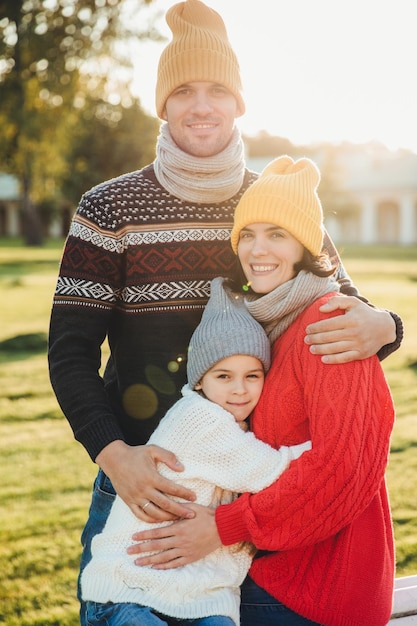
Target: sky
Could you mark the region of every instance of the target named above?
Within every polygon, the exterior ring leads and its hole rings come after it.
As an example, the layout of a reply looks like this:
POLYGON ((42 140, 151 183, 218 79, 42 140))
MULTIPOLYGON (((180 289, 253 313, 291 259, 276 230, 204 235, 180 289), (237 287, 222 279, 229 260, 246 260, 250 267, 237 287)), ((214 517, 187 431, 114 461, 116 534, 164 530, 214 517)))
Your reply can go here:
MULTIPOLYGON (((243 133, 255 135, 263 129, 270 134, 285 137, 296 144, 349 141, 355 143, 378 141, 393 150, 404 148, 417 152, 417 69, 416 0, 285 0, 205 0, 207 4, 222 15, 232 44, 240 62, 247 112, 237 122, 243 133)), ((161 52, 166 43, 141 43, 135 52, 135 78, 133 89, 147 111, 155 116, 154 98, 157 64, 161 52)), ((156 0, 152 7, 165 12, 176 0, 156 0)), ((163 17, 158 24, 163 35, 170 36, 170 31, 163 17)))

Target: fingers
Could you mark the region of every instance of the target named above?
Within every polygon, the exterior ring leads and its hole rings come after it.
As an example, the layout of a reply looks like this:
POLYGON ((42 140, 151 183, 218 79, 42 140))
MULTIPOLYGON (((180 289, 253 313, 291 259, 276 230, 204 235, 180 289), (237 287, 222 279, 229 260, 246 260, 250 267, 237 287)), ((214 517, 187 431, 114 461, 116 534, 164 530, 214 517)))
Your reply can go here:
POLYGON ((349 363, 350 362, 361 359, 361 357, 357 350, 350 350, 352 351, 347 351, 339 353, 322 355, 321 360, 322 362, 329 365, 349 363))
POLYGON ((139 555, 135 561, 136 565, 150 565, 158 569, 171 569, 197 561, 222 545, 216 526, 214 509, 197 505, 189 505, 195 510, 196 516, 193 520, 179 520, 159 528, 152 528, 133 534, 132 539, 136 543, 128 548, 128 553, 132 555, 139 555))
POLYGON ((319 308, 323 312, 332 312, 338 309, 346 310, 361 304, 363 304, 357 297, 351 296, 340 295, 338 296, 333 296, 324 304, 319 308))
POLYGON ((179 556, 178 550, 174 545, 179 543, 179 538, 175 535, 171 529, 175 522, 171 525, 165 526, 161 528, 155 528, 143 531, 133 534, 132 539, 139 542, 128 547, 127 552, 132 555, 139 555, 146 554, 139 557, 137 564, 149 564, 167 562, 179 556), (165 552, 165 557, 156 558, 158 553, 165 552), (174 557, 173 553, 174 548, 176 552, 174 557))
POLYGON ((318 334, 313 337, 306 337, 305 341, 310 347, 310 351, 312 354, 321 355, 330 354, 328 355, 336 354, 340 352, 355 350, 356 346, 356 342, 351 339, 346 339, 341 337, 336 333, 329 333, 318 334))
POLYGON ((182 555, 178 549, 174 548, 156 552, 155 554, 149 555, 135 559, 135 565, 140 566, 144 566, 146 565, 151 566, 155 569, 174 569, 189 563, 189 561, 182 555))
MULTIPOLYGON (((311 353, 320 356, 323 363, 330 364, 337 364, 346 363, 363 358, 357 348, 355 343, 351 341, 333 341, 330 343, 318 343, 324 339, 318 335, 314 337, 317 341, 317 345, 310 345, 309 349, 311 353)), ((313 342, 307 340, 308 338, 305 339, 306 343, 310 344, 313 342)))
POLYGON ((169 550, 164 552, 160 552, 150 557, 136 560, 135 564, 139 566, 148 565, 152 565, 153 569, 161 570, 174 569, 188 564, 192 561, 179 554, 178 550, 169 550))
POLYGON ((157 569, 171 569, 179 567, 192 562, 193 559, 189 558, 187 549, 184 543, 184 538, 180 531, 178 535, 169 535, 172 525, 150 531, 144 531, 132 536, 133 540, 137 540, 140 538, 141 543, 134 544, 126 550, 131 555, 140 555, 135 560, 135 564, 139 566, 149 565, 157 569), (153 539, 147 538, 151 535, 153 539))
MULTIPOLYGON (((337 315, 337 316, 328 318, 309 324, 306 328, 306 336, 310 339, 310 343, 318 343, 318 340, 323 341, 323 333, 345 333, 354 329, 354 321, 345 315, 337 315)), ((337 335, 331 339, 338 339, 337 335)))
MULTIPOLYGON (((153 522, 172 521, 181 518, 186 518, 190 519, 194 517, 194 512, 185 506, 166 497, 159 493, 160 497, 161 507, 156 502, 146 501, 142 505, 132 504, 129 505, 134 515, 143 521, 148 522, 153 522)), ((155 492, 154 500, 159 499, 157 496, 158 492, 155 492)))
POLYGON ((155 488, 152 494, 152 498, 149 498, 153 503, 162 508, 167 504, 166 500, 169 500, 165 494, 178 498, 191 501, 195 501, 195 493, 187 488, 158 474, 154 486, 155 488))
POLYGON ((180 472, 184 470, 184 466, 183 465, 172 452, 158 446, 152 444, 147 446, 149 450, 154 461, 159 461, 163 463, 168 466, 171 470, 180 472))

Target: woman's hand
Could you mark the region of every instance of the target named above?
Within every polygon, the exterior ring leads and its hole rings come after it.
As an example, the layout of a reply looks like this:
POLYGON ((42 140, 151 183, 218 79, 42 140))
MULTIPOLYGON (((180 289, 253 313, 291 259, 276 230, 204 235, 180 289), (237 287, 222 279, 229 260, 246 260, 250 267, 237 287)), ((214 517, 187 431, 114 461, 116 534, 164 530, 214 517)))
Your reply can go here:
POLYGON ((195 500, 195 494, 181 485, 161 476, 156 468, 157 462, 162 462, 175 471, 180 472, 184 469, 173 453, 154 445, 142 446, 130 446, 118 440, 111 443, 101 451, 95 460, 110 479, 117 493, 131 509, 134 514, 140 519, 147 522, 168 521, 195 515, 187 506, 175 501, 169 495, 191 501, 195 500))
POLYGON ((384 346, 396 340, 396 329, 394 320, 387 311, 373 308, 355 297, 342 295, 330 298, 328 302, 320 307, 321 312, 330 313, 338 310, 345 310, 344 315, 338 315, 309 325, 306 330, 305 342, 311 346, 310 350, 313 354, 322 355, 322 362, 329 364, 338 364, 367 358, 376 354, 384 346))
POLYGON ((155 569, 163 570, 176 568, 196 561, 204 557, 222 545, 217 530, 215 519, 215 509, 192 504, 186 506, 195 513, 195 518, 179 520, 167 526, 137 533, 133 537, 133 541, 139 541, 145 543, 138 543, 128 548, 128 553, 140 556, 135 561, 136 565, 150 565, 155 569), (149 552, 158 552, 149 556, 141 557, 140 553, 149 552))

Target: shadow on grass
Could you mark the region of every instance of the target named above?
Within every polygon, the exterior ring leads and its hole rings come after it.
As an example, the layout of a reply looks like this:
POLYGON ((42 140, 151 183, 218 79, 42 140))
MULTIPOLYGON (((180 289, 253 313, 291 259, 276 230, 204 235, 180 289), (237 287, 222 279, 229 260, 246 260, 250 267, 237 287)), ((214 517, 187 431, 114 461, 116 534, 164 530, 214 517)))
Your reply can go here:
POLYGON ((3 362, 12 360, 19 361, 44 352, 46 354, 48 342, 47 333, 41 332, 39 333, 29 333, 8 338, 0 342, 0 362, 3 362))
POLYGON ((20 259, 16 261, 3 261, 1 265, 2 267, 2 272, 3 276, 18 276, 30 274, 45 273, 56 273, 58 265, 58 261, 53 259, 38 259, 25 261, 20 259))
POLYGON ((48 411, 43 413, 39 413, 35 415, 6 415, 2 416, 1 420, 2 424, 8 424, 30 422, 39 422, 47 420, 48 421, 55 421, 65 419, 62 413, 58 409, 55 411, 48 411))
POLYGON ((402 453, 408 450, 413 448, 417 448, 417 441, 408 441, 406 442, 405 442, 401 445, 394 446, 394 445, 391 446, 390 451, 391 454, 402 453))

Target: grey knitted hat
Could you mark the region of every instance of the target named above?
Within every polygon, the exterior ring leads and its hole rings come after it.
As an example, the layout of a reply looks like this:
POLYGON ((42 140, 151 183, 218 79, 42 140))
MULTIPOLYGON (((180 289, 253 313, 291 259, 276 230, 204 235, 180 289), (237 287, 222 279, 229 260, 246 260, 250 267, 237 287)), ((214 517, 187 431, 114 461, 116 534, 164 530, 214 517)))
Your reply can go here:
POLYGON ((207 371, 219 361, 233 355, 247 355, 256 357, 261 361, 266 372, 270 366, 270 344, 266 334, 262 327, 248 312, 242 296, 229 295, 223 286, 224 278, 215 278, 211 283, 211 294, 199 324, 191 338, 188 350, 187 375, 189 386, 193 389, 207 371))

